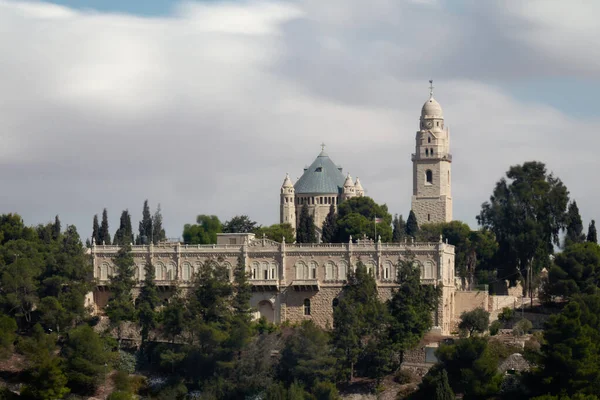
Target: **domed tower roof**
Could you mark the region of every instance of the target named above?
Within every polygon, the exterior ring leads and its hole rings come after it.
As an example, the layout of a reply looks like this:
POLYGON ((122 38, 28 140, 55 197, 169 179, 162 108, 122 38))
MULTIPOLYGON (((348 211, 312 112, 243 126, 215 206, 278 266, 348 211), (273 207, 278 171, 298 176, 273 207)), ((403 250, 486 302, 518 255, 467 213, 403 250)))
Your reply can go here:
POLYGON ((342 190, 344 183, 344 178, 342 174, 341 169, 336 166, 324 150, 324 145, 322 151, 310 166, 306 168, 303 174, 294 185, 296 194, 339 194, 342 190))
POLYGON ((344 188, 349 187, 354 187, 355 185, 352 179, 352 178, 349 173, 348 173, 343 186, 344 188))
POLYGON ((286 173, 286 176, 282 185, 282 188, 292 188, 293 186, 293 185, 288 173, 286 173))
POLYGON ((362 191, 364 190, 358 177, 357 178, 355 183, 355 187, 357 191, 362 191))
POLYGON ((434 81, 430 80, 430 96, 428 100, 424 104, 422 108, 421 115, 422 118, 443 118, 443 114, 441 106, 433 97, 433 82, 434 81))

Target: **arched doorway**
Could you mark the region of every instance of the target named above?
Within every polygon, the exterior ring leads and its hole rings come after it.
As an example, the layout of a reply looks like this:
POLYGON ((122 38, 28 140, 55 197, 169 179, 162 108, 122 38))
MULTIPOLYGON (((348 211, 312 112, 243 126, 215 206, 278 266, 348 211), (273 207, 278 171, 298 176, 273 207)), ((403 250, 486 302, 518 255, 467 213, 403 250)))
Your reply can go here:
POLYGON ((258 309, 260 316, 261 317, 265 317, 268 322, 273 323, 274 321, 274 310, 272 305, 270 301, 264 300, 258 304, 258 309))

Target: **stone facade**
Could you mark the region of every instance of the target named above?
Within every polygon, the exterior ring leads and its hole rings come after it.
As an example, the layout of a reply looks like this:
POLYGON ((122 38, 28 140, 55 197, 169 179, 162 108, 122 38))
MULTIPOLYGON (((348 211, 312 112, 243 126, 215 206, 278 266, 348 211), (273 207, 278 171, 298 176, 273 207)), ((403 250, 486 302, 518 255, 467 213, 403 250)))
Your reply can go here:
POLYGON ((444 120, 441 106, 433 97, 433 87, 431 87, 430 99, 422 107, 420 122, 420 129, 416 134, 416 151, 412 154, 413 170, 413 186, 412 207, 419 225, 429 223, 450 222, 452 218, 451 171, 452 157, 450 153, 449 138, 449 130, 444 125, 444 120))
MULTIPOLYGON (((390 297, 395 286, 396 266, 399 259, 411 253, 421 268, 423 284, 439 285, 442 289, 442 297, 438 311, 434 315, 436 330, 448 335, 453 324, 455 287, 454 282, 454 247, 444 243, 384 243, 368 240, 339 244, 296 244, 278 243, 264 238, 258 239, 251 234, 220 234, 216 245, 186 245, 178 243, 144 246, 132 246, 135 264, 136 296, 144 277, 144 265, 150 261, 155 267, 156 281, 165 302, 178 289, 185 290, 191 287, 194 273, 203 262, 214 260, 230 269, 235 268, 239 255, 243 258, 250 274, 253 293, 251 304, 258 316, 265 316, 268 320, 278 323, 285 321, 297 322, 310 318, 322 327, 331 326, 335 299, 339 296, 345 281, 349 268, 354 268, 360 259, 376 278, 380 298, 384 300, 390 297)), ((104 306, 108 298, 107 289, 110 275, 114 269, 113 258, 120 247, 93 244, 91 251, 94 274, 97 285, 92 297, 99 312, 104 306)))

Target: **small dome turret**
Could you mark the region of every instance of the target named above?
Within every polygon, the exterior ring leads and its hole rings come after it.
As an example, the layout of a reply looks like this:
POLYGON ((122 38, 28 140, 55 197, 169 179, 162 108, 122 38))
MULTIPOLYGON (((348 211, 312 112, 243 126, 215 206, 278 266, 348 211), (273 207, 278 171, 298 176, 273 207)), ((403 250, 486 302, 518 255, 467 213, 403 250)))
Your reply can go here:
POLYGON ((282 188, 293 188, 293 185, 291 180, 289 176, 289 173, 286 173, 286 176, 282 185, 282 188))
POLYGON ((358 197, 359 196, 363 196, 364 194, 364 190, 358 177, 357 178, 355 184, 355 191, 358 197))
POLYGON ((443 114, 441 106, 433 97, 433 89, 434 89, 432 80, 430 80, 430 96, 428 100, 424 104, 422 108, 421 115, 421 119, 439 118, 443 118, 443 114))
POLYGON ((344 183, 344 189, 349 188, 354 188, 355 186, 355 185, 349 173, 348 172, 346 179, 344 183))

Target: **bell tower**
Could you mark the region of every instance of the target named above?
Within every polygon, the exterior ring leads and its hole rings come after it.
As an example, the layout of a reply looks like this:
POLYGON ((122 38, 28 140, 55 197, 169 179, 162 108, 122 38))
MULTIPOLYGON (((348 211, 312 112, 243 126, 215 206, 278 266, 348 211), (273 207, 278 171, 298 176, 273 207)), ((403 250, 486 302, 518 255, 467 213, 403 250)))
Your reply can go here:
POLYGON ((295 198, 295 192, 294 187, 288 174, 287 173, 281 188, 280 201, 280 223, 289 223, 296 230, 296 221, 295 198))
POLYGON ((415 152, 412 156, 413 168, 413 186, 412 209, 416 216, 419 225, 430 223, 450 222, 452 218, 451 171, 452 158, 449 146, 449 130, 445 125, 441 106, 433 97, 433 81, 430 79, 430 96, 421 109, 420 126, 416 134, 416 145, 415 152))

